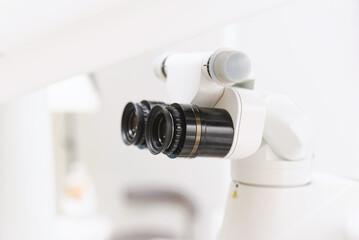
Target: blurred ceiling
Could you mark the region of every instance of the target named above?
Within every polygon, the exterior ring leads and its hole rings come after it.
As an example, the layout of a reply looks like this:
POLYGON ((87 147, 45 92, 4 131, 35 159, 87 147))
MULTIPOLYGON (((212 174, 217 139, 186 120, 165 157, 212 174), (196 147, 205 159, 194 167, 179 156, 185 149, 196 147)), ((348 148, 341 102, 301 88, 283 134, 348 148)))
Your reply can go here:
POLYGON ((59 1, 39 0, 2 0, 0 3, 0 52, 5 52, 19 45, 21 45, 49 32, 73 23, 98 14, 103 11, 122 5, 130 1, 131 0, 63 0, 59 1))
POLYGON ((52 0, 0 0, 0 103, 6 101, 27 92, 70 77, 75 75, 94 72, 106 66, 132 57, 150 50, 156 49, 217 28, 233 22, 293 1, 292 0, 180 0, 52 0))

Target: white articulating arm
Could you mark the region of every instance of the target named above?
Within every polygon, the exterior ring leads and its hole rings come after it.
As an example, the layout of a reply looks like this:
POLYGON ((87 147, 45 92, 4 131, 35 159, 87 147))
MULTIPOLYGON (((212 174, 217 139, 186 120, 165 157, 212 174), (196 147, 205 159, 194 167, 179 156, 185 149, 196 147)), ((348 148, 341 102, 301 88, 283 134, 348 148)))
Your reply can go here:
POLYGON ((277 155, 287 160, 298 160, 308 158, 313 154, 314 148, 314 139, 313 130, 309 121, 305 115, 293 101, 288 96, 280 94, 275 94, 262 91, 262 95, 264 99, 266 107, 266 117, 264 131, 264 138, 277 155))

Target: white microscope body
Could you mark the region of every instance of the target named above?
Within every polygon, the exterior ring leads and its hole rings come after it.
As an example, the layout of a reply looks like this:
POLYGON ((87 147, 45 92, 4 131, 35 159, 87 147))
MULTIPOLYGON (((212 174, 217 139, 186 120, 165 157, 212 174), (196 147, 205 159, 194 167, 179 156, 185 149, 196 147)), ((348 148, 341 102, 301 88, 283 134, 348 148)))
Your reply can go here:
POLYGON ((232 181, 230 185, 224 219, 217 240, 229 240, 314 239, 341 239, 354 240, 345 228, 348 221, 353 215, 355 209, 359 207, 359 192, 358 185, 351 181, 322 174, 314 174, 312 180, 311 165, 314 155, 313 131, 308 120, 302 112, 287 96, 260 90, 253 90, 253 80, 247 80, 250 70, 250 60, 244 53, 228 49, 221 49, 213 53, 166 53, 159 57, 155 63, 155 71, 158 77, 165 80, 170 97, 175 102, 193 104, 203 107, 212 107, 226 109, 232 117, 234 129, 234 136, 231 148, 225 158, 231 159, 231 171, 232 181))

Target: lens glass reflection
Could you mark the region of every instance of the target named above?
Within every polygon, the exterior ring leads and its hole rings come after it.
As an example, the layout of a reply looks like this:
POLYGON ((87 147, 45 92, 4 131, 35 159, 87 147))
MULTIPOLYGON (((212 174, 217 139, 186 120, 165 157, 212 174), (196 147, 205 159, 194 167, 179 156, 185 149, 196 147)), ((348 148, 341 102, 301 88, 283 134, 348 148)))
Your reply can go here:
POLYGON ((133 138, 135 136, 137 129, 138 123, 138 119, 137 115, 135 111, 132 111, 130 114, 130 115, 128 119, 128 127, 129 125, 128 132, 130 137, 133 138))
POLYGON ((164 120, 164 116, 162 116, 159 121, 158 128, 158 139, 161 144, 163 144, 166 137, 166 132, 167 128, 165 118, 164 120))

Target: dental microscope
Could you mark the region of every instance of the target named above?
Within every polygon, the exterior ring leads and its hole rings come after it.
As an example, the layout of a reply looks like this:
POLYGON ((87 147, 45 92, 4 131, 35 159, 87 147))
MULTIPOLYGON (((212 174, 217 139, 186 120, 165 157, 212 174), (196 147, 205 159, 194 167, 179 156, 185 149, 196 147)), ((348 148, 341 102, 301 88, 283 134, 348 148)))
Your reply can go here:
POLYGON ((311 164, 314 157, 314 135, 310 122, 298 106, 288 97, 282 94, 254 88, 254 80, 249 78, 251 69, 250 59, 245 53, 232 49, 220 49, 213 53, 186 53, 168 52, 158 57, 155 62, 155 72, 158 77, 165 81, 169 95, 174 104, 159 102, 143 101, 139 103, 128 103, 123 111, 121 131, 124 142, 128 145, 134 145, 142 149, 147 149, 153 154, 164 154, 171 158, 181 158, 212 157, 230 159, 232 183, 230 183, 223 222, 217 240, 326 239, 344 239, 337 238, 340 231, 344 234, 345 223, 355 208, 359 206, 359 196, 356 185, 343 180, 329 179, 336 187, 327 184, 328 178, 320 176, 312 180, 311 164), (330 221, 323 221, 330 217, 335 219, 330 221))

